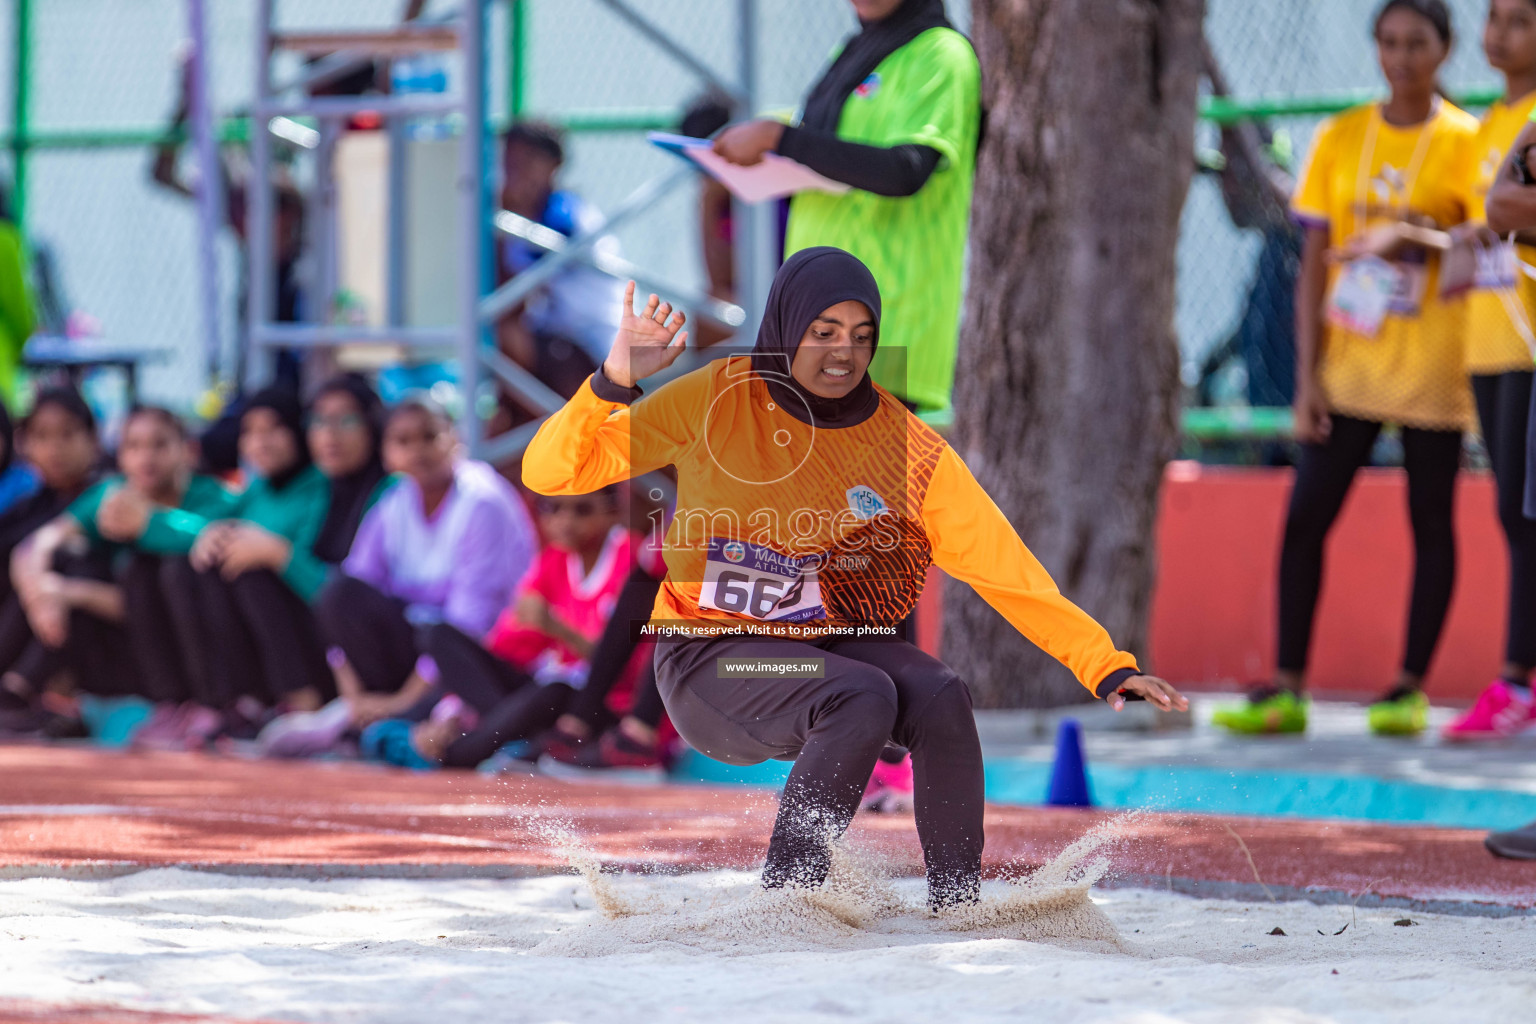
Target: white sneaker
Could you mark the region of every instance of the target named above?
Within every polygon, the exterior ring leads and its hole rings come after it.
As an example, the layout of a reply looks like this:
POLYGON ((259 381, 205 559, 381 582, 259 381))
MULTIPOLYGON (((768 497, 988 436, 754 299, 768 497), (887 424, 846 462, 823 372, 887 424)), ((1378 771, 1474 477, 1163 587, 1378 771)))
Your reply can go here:
POLYGON ((345 735, 352 723, 352 711, 345 698, 337 698, 315 712, 295 712, 280 716, 263 728, 256 740, 258 748, 265 757, 306 757, 328 752, 345 735))

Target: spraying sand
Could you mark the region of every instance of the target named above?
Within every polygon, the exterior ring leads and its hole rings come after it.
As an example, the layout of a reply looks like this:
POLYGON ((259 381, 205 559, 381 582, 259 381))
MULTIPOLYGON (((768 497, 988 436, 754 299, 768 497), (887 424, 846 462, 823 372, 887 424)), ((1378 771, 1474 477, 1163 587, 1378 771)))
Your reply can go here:
POLYGON ((656 886, 634 879, 622 890, 597 868, 596 859, 568 831, 550 837, 589 886, 592 898, 605 918, 542 942, 533 952, 544 956, 601 957, 665 948, 724 955, 797 952, 817 947, 855 949, 888 946, 895 936, 935 938, 948 932, 969 937, 1056 943, 1081 948, 1120 950, 1127 948, 1111 922, 1089 897, 1090 889, 1110 868, 1101 851, 1119 840, 1132 816, 1122 815, 1098 825, 1035 872, 1016 881, 989 887, 980 903, 934 914, 925 907, 922 887, 904 897, 875 864, 840 842, 833 847, 833 868, 822 888, 764 890, 756 886, 717 891, 691 902, 673 903, 656 886))
MULTIPOLYGON (((290 1020, 412 1024, 440 1020, 519 1022, 756 1022, 996 1021, 1243 1024, 1498 1022, 1527 1020, 1536 995, 1536 920, 1439 917, 1380 910, 1295 903, 1252 905, 1143 891, 1098 890, 1088 905, 1124 937, 1125 951, 1100 942, 983 938, 905 910, 852 923, 801 909, 753 918, 740 912, 761 900, 753 875, 738 873, 609 878, 619 898, 641 912, 617 919, 604 918, 582 880, 568 875, 521 880, 292 880, 155 870, 105 882, 35 879, 0 882, 0 997, 290 1020), (594 956, 600 942, 636 928, 609 956, 594 956), (777 929, 808 921, 809 930, 791 938, 777 929), (692 924, 662 927, 666 914, 692 924), (715 918, 693 907, 723 908, 715 918)), ((921 905, 922 883, 904 879, 889 884, 902 908, 921 905)), ((1005 904, 1019 893, 1009 883, 989 882, 987 901, 1005 904)))

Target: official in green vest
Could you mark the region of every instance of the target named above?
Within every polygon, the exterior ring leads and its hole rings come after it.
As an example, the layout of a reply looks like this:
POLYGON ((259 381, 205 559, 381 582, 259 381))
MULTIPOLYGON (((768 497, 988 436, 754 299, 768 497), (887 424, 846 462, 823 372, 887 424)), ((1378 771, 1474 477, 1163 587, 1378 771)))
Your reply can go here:
POLYGON ((21 364, 23 348, 36 327, 36 319, 27 278, 28 273, 26 248, 21 232, 10 218, 4 194, 0 191, 0 400, 8 406, 14 406, 16 379, 21 364))
POLYGON ((791 199, 784 255, 815 246, 833 246, 855 254, 875 274, 885 308, 879 349, 869 371, 875 381, 920 411, 948 408, 952 391, 969 212, 981 116, 979 64, 969 41, 948 22, 942 0, 851 0, 862 29, 845 43, 807 98, 796 125, 758 119, 730 127, 716 139, 715 152, 734 163, 751 166, 773 151, 851 188, 845 192, 801 191, 791 199))

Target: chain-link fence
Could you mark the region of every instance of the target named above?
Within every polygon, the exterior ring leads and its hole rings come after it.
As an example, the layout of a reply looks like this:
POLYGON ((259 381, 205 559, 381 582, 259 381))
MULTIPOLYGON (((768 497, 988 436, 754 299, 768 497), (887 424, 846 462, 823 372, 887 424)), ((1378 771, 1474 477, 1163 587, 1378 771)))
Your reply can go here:
MULTIPOLYGON (((1202 171, 1193 183, 1184 214, 1179 257, 1178 325, 1191 404, 1221 409, 1288 406, 1294 387, 1292 292, 1299 263, 1299 233, 1244 192, 1255 188, 1232 163, 1241 159, 1233 133, 1207 117, 1196 135, 1202 171)), ((1218 71, 1226 80, 1235 111, 1260 115, 1246 118, 1282 186, 1300 169, 1318 125, 1328 113, 1385 91, 1372 38, 1372 20, 1381 0, 1288 0, 1256 4, 1248 0, 1208 0, 1206 33, 1218 71)), ((1456 37, 1451 57, 1442 73, 1442 86, 1453 96, 1485 100, 1501 84, 1484 59, 1480 41, 1487 10, 1486 0, 1451 0, 1456 37)), ((1202 424, 1208 437, 1271 433, 1287 420, 1283 412, 1244 414, 1191 415, 1186 421, 1202 424)))
MULTIPOLYGON (((86 314, 114 343, 165 350, 165 360, 147 367, 142 388, 148 396, 187 409, 204 385, 194 203, 152 180, 153 149, 177 103, 188 18, 186 0, 11 0, 16 17, 0 19, 0 129, 14 152, 18 54, 27 51, 25 231, 47 260, 68 307, 86 314), (28 21, 27 46, 17 47, 16 26, 28 21)), ((572 126, 564 183, 604 208, 612 208, 642 182, 670 170, 673 159, 644 142, 643 129, 673 125, 688 103, 707 89, 702 77, 629 23, 603 0, 522 0, 520 17, 505 2, 493 4, 488 25, 491 117, 500 125, 516 112, 572 126)), ((1219 408, 1280 405, 1288 397, 1291 340, 1288 308, 1295 247, 1282 225, 1259 223, 1234 212, 1217 170, 1225 148, 1219 126, 1207 118, 1197 137, 1208 172, 1198 175, 1189 196, 1180 251, 1178 325, 1192 400, 1219 408)), ((1302 160, 1322 113, 1380 88, 1369 24, 1379 0, 1210 0, 1206 33, 1237 110, 1270 114, 1259 121, 1266 157, 1291 170, 1302 160)), ((753 42, 762 106, 791 109, 815 78, 833 46, 855 26, 847 0, 762 1, 753 42)), ((208 2, 210 92, 226 138, 239 138, 254 82, 256 0, 208 2)), ((703 287, 694 190, 676 190, 617 233, 626 256, 663 279, 703 287)), ((631 0, 633 11, 681 44, 722 82, 740 79, 741 35, 736 4, 722 0, 631 0)), ((399 21, 407 0, 277 0, 275 21, 284 28, 378 27, 399 21)), ((1497 85, 1478 44, 1486 0, 1452 0, 1459 39, 1443 80, 1453 94, 1497 85)), ((226 342, 236 336, 240 265, 228 231, 220 240, 220 328, 226 342)), ((968 30, 968 4, 950 0, 951 16, 968 30)), ((452 12, 456 0, 433 0, 425 17, 452 12)), ((183 177, 196 172, 189 153, 178 164, 183 177)))
MULTIPOLYGON (((187 0, 20 2, 16 17, 0 20, 0 124, 9 156, 18 152, 14 120, 17 70, 26 71, 25 193, 16 197, 28 234, 66 308, 81 313, 72 326, 126 347, 162 353, 145 367, 141 391, 150 398, 188 409, 207 382, 200 322, 195 203, 153 178, 154 152, 178 103, 188 24, 187 0), (26 22, 25 48, 17 48, 16 27, 26 22)), ((509 3, 492 4, 487 24, 490 116, 502 125, 516 112, 572 125, 564 183, 604 208, 616 205, 640 183, 673 168, 673 159, 645 143, 644 129, 674 126, 689 101, 707 91, 704 80, 599 0, 524 0, 516 27, 509 3)), ((831 0, 786 0, 760 6, 757 46, 759 94, 769 106, 792 107, 834 44, 854 26, 850 7, 831 0)), ((241 140, 255 76, 255 0, 221 0, 208 4, 210 94, 225 140, 241 140)), ((734 3, 699 0, 638 0, 629 7, 661 31, 672 36, 722 81, 734 86, 740 78, 741 32, 734 3)), ((683 188, 617 232, 627 256, 662 277, 695 286, 703 281, 694 194, 683 188)), ((399 21, 408 0, 278 0, 273 21, 283 30, 382 27, 399 21)), ((220 232, 220 330, 226 346, 239 334, 240 259, 231 232, 220 232)), ((182 182, 197 176, 191 146, 183 143, 174 170, 182 182)), ((455 1, 426 3, 424 18, 452 13, 455 1)), ((301 184, 311 171, 301 151, 293 172, 301 184)), ((441 61, 450 82, 457 84, 457 55, 441 61)), ((299 69, 292 59, 275 64, 278 79, 299 69)), ((226 156, 241 143, 226 141, 226 156)))

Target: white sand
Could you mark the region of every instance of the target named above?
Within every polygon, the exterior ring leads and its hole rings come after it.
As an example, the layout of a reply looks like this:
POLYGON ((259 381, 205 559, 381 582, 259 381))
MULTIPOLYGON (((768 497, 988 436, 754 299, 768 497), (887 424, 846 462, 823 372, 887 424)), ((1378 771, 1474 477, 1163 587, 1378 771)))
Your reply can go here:
POLYGON ((820 1021, 962 1021, 1275 1022, 1509 1022, 1529 1019, 1536 1002, 1536 918, 1492 919, 1409 914, 1416 927, 1393 926, 1402 911, 1360 910, 1352 916, 1349 908, 1298 903, 1248 905, 1145 891, 1094 890, 1091 903, 1071 895, 1073 879, 1044 880, 1027 900, 1018 887, 989 882, 987 921, 954 922, 921 912, 921 883, 863 879, 861 896, 766 898, 744 873, 712 873, 669 878, 606 877, 611 918, 598 911, 589 885, 573 875, 517 881, 282 880, 157 870, 99 883, 43 878, 0 882, 0 996, 313 1021, 423 1022, 820 1021), (986 938, 954 928, 985 923, 994 933, 1049 934, 1054 922, 1071 935, 1113 924, 1098 940, 986 938), (1288 937, 1266 935, 1278 924, 1288 937))

